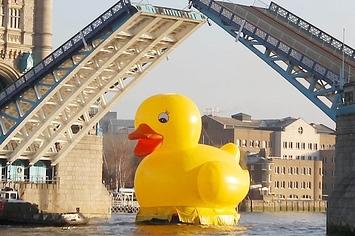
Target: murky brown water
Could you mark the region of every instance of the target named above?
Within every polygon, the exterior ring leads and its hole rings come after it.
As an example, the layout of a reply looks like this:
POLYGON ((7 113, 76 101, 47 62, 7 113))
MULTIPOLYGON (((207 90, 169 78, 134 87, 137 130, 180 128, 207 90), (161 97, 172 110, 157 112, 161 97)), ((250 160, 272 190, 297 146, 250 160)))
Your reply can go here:
POLYGON ((56 235, 75 235, 79 236, 94 235, 174 235, 280 235, 285 236, 302 235, 306 236, 313 235, 325 235, 325 214, 311 213, 242 213, 239 226, 235 227, 208 227, 188 225, 137 225, 134 223, 135 215, 113 215, 112 218, 106 221, 98 220, 92 221, 89 225, 81 227, 59 228, 50 227, 36 228, 13 226, 0 226, 0 236, 33 236, 56 235))

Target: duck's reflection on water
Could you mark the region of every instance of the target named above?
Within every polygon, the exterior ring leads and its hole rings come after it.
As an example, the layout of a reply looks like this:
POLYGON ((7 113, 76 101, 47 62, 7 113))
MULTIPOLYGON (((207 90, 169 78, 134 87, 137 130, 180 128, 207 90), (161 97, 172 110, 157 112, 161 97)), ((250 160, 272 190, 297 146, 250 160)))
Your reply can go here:
POLYGON ((220 226, 216 227, 208 226, 201 226, 182 224, 175 225, 137 225, 132 235, 242 235, 247 232, 247 228, 242 226, 220 226))

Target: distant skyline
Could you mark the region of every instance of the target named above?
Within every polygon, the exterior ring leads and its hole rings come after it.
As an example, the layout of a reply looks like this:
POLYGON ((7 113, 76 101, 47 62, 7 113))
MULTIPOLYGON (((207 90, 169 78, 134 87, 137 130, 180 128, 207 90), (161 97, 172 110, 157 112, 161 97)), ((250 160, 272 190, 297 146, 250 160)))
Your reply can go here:
MULTIPOLYGON (((145 98, 157 93, 175 92, 184 94, 194 100, 200 109, 201 115, 211 108, 219 110, 218 116, 227 116, 241 112, 249 114, 256 119, 278 119, 291 116, 296 118, 300 117, 309 123, 322 123, 334 129, 335 123, 295 88, 240 43, 236 43, 233 38, 212 22, 212 26, 204 25, 192 35, 168 56, 169 60, 164 60, 123 97, 112 110, 118 112, 118 118, 127 119, 133 119, 136 109, 145 98)), ((295 1, 287 0, 276 0, 275 2, 290 11, 337 38, 342 39, 343 28, 346 28, 345 43, 355 48, 355 16, 352 11, 355 7, 355 1, 345 0, 338 0, 335 7, 334 1, 326 1, 316 0, 312 1, 302 0, 295 1)), ((65 0, 55 0, 53 11, 53 49, 58 47, 103 12, 117 2, 116 0, 77 0, 73 1, 65 0)), ((187 7, 188 0, 143 0, 138 3, 150 4, 182 9, 187 7)), ((270 1, 236 0, 231 2, 249 5, 268 6, 270 1)))

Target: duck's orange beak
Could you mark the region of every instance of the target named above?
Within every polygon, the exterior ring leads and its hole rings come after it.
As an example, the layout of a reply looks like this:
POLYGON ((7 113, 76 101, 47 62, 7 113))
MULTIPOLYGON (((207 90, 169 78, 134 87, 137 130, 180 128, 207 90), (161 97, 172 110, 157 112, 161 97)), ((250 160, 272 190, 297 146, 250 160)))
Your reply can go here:
POLYGON ((138 142, 135 148, 134 152, 136 156, 140 157, 144 157, 148 155, 154 151, 161 143, 163 139, 163 136, 157 133, 151 128, 148 125, 144 124, 140 124, 137 129, 128 135, 129 140, 138 140, 138 142))

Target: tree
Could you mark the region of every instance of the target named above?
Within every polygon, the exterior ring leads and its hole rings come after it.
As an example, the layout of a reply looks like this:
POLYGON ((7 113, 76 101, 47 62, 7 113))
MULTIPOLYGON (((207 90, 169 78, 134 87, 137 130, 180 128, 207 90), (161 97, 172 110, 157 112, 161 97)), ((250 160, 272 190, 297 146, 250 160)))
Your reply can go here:
POLYGON ((106 184, 111 189, 116 189, 128 187, 133 187, 134 177, 135 172, 138 165, 139 160, 135 157, 133 152, 135 144, 135 141, 128 140, 128 129, 123 129, 116 133, 106 133, 104 136, 104 161, 103 178, 106 184))

